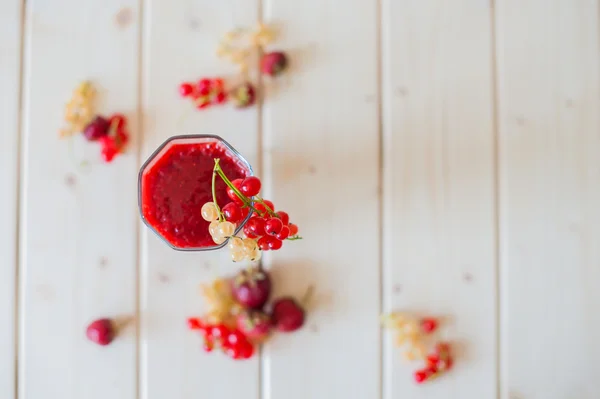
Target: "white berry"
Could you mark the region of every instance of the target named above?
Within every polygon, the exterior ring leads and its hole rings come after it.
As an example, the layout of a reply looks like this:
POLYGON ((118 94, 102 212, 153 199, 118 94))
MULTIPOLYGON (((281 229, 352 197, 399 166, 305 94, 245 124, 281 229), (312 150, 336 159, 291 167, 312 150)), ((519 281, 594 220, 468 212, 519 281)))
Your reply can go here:
POLYGON ((201 212, 203 219, 210 222, 217 221, 219 217, 219 213, 216 207, 216 205, 212 202, 207 202, 202 206, 201 211, 201 212))
POLYGON ((223 221, 225 222, 220 223, 218 227, 218 234, 223 237, 229 237, 234 235, 235 231, 235 225, 232 223, 228 221, 223 221))

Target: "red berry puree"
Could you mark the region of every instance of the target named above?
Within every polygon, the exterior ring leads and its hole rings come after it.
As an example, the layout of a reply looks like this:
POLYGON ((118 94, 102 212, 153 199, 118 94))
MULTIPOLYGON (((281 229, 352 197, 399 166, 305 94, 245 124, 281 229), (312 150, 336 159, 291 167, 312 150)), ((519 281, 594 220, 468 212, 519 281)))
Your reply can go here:
MULTIPOLYGON (((220 158, 220 165, 227 177, 231 180, 248 176, 249 172, 245 165, 221 143, 217 141, 191 142, 189 138, 171 142, 148 164, 143 172, 141 183, 141 206, 143 217, 163 238, 176 248, 190 249, 216 246, 208 231, 209 223, 202 218, 201 209, 206 202, 212 201, 212 176, 215 158, 220 158)), ((225 183, 217 176, 216 183, 216 194, 218 205, 222 207, 231 201, 227 195, 225 183)))

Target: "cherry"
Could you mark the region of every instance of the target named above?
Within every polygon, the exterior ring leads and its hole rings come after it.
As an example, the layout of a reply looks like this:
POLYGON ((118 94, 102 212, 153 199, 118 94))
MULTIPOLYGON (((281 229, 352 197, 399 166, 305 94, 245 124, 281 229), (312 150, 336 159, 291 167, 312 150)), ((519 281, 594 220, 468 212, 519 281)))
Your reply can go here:
POLYGON ((265 221, 262 217, 252 216, 248 221, 245 226, 245 230, 247 228, 250 232, 256 236, 264 236, 265 234, 265 221))
POLYGON ((286 55, 282 52, 272 52, 264 55, 261 60, 261 70, 264 74, 272 76, 276 76, 282 73, 286 69, 288 62, 286 55))
POLYGON ((291 222, 288 226, 290 231, 289 234, 290 237, 296 236, 298 233, 298 226, 292 223, 291 222))
POLYGON ((198 330, 202 328, 202 323, 200 319, 198 318, 189 318, 187 321, 188 328, 191 330, 198 330))
POLYGON ((438 323, 436 319, 432 318, 425 318, 421 320, 421 328, 424 332, 428 334, 431 333, 436 330, 437 326, 438 328, 438 323))
POLYGON ((232 285, 232 295, 239 304, 247 308, 256 309, 262 308, 268 300, 271 293, 271 279, 269 274, 265 271, 257 267, 242 270, 233 278, 232 285))
POLYGON ((282 245, 282 241, 274 237, 265 237, 268 241, 267 240, 267 244, 270 250, 277 250, 281 249, 282 245))
POLYGON ((104 318, 93 321, 86 329, 86 335, 89 340, 97 344, 104 346, 110 344, 114 339, 116 334, 115 327, 111 319, 104 318))
POLYGON ((86 139, 90 141, 94 141, 99 139, 107 135, 109 131, 110 127, 110 122, 105 118, 101 116, 98 116, 90 122, 85 128, 83 133, 86 139))
POLYGON ((261 311, 246 310, 240 313, 237 317, 236 321, 238 329, 247 337, 253 339, 262 339, 269 335, 272 326, 271 317, 261 311))
POLYGON ((283 227, 280 233, 275 236, 278 240, 284 240, 288 238, 290 234, 290 230, 288 226, 283 226, 283 227))
POLYGON ((223 79, 219 78, 215 78, 213 81, 215 87, 222 89, 224 87, 224 83, 223 79))
POLYGON ((242 212, 242 208, 235 202, 231 202, 223 207, 222 211, 227 221, 237 224, 243 220, 244 216, 242 212))
POLYGON ((280 233, 283 227, 283 224, 281 220, 277 218, 271 218, 265 222, 265 230, 266 234, 268 234, 272 236, 275 236, 280 233))
POLYGON ((191 83, 182 83, 179 87, 179 92, 182 97, 187 97, 191 95, 193 93, 194 89, 191 83))
MULTIPOLYGON (((228 187, 227 190, 227 194, 231 200, 238 204, 242 205, 243 204, 243 200, 237 196, 237 195, 232 189, 228 187)), ((231 180, 232 185, 238 189, 240 191, 240 187, 243 180, 241 179, 236 179, 232 181, 231 180)))
POLYGON ((284 226, 287 226, 289 223, 289 216, 287 212, 282 211, 278 211, 276 214, 278 215, 278 217, 282 222, 284 226))
POLYGON ((416 383, 420 384, 424 382, 425 382, 428 377, 427 372, 424 370, 419 370, 414 373, 414 378, 416 383))
POLYGON ((277 329, 282 332, 291 332, 299 329, 304 324, 305 318, 305 311, 296 300, 290 297, 285 297, 277 300, 273 303, 272 314, 272 320, 277 329))
POLYGON ((241 193, 248 197, 252 197, 256 195, 260 192, 261 187, 261 183, 260 179, 254 176, 251 176, 244 179, 240 185, 240 189, 241 193))

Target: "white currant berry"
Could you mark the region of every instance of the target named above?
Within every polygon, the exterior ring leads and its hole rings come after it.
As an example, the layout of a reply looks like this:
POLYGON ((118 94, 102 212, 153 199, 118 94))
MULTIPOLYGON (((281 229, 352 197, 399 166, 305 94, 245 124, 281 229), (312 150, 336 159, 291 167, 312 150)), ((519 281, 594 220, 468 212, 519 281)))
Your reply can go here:
POLYGON ((212 237, 214 242, 219 245, 226 241, 227 239, 227 237, 222 237, 224 236, 217 235, 212 237))
POLYGON ((230 253, 231 255, 232 260, 235 262, 239 262, 245 259, 246 257, 246 255, 241 247, 236 249, 232 249, 230 253))
POLYGON ((220 223, 218 227, 218 234, 223 237, 229 237, 234 235, 235 231, 235 224, 232 223, 228 221, 223 221, 225 222, 220 223))
POLYGON ((201 211, 201 212, 203 219, 210 222, 217 221, 219 217, 219 213, 216 207, 216 205, 212 202, 207 202, 202 206, 201 211))
POLYGON ((236 250, 243 251, 244 247, 244 244, 242 239, 234 236, 234 237, 231 238, 228 244, 229 248, 233 251, 236 250))
POLYGON ((256 240, 247 238, 243 240, 243 248, 245 253, 249 256, 253 253, 254 249, 258 248, 257 247, 257 243, 256 240))
POLYGON ((209 232, 211 236, 211 237, 215 238, 217 236, 220 222, 216 221, 211 221, 210 225, 209 226, 209 232))
POLYGON ((250 260, 255 261, 257 261, 261 259, 262 253, 256 246, 249 256, 250 260))

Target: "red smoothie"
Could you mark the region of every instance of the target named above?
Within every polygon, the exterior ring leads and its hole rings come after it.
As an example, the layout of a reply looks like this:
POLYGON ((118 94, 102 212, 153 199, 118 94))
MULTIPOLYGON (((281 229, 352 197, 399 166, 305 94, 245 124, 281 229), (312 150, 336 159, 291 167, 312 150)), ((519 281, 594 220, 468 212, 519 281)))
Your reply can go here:
MULTIPOLYGON (((209 223, 202 218, 201 209, 204 204, 212 201, 212 177, 215 157, 220 159, 220 165, 227 177, 231 180, 247 177, 251 174, 249 165, 219 140, 212 138, 178 138, 170 141, 143 168, 140 179, 140 209, 147 225, 153 229, 175 249, 199 249, 217 246, 212 239, 208 230, 209 223)), ((231 201, 227 195, 225 183, 217 176, 216 183, 216 196, 218 204, 222 207, 231 201)))

